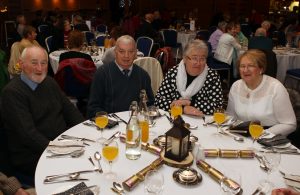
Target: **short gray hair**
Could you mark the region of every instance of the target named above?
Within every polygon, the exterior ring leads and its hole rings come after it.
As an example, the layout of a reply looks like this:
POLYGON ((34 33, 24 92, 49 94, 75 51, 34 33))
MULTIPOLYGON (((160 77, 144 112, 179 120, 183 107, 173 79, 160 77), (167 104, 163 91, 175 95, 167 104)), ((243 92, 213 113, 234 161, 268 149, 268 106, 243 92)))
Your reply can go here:
POLYGON ((116 47, 118 47, 121 41, 122 42, 127 44, 132 43, 134 46, 136 50, 136 43, 134 39, 129 35, 124 35, 120 37, 119 37, 116 42, 116 47))
POLYGON ((255 33, 255 36, 265 36, 265 38, 267 34, 265 29, 261 27, 257 29, 255 33))
POLYGON ((189 56, 188 55, 191 51, 192 50, 204 50, 207 58, 208 54, 208 47, 206 43, 204 41, 196 39, 197 40, 194 40, 190 41, 184 49, 183 52, 183 57, 189 56))
POLYGON ((225 29, 227 24, 227 22, 226 21, 222 21, 218 23, 218 28, 221 29, 225 29))
POLYGON ((39 46, 29 46, 31 47, 26 47, 22 52, 20 58, 21 60, 25 60, 26 56, 27 58, 28 50, 34 49, 34 48, 42 50, 47 58, 48 61, 48 55, 47 51, 43 48, 39 46))

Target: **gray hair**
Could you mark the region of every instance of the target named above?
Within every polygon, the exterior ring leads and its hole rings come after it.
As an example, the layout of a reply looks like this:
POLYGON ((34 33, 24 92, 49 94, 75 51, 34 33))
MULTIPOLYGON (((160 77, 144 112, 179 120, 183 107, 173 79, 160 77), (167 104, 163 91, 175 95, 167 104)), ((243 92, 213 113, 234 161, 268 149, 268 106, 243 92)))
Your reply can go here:
POLYGON ((130 36, 128 35, 124 35, 120 37, 119 37, 116 42, 116 47, 118 47, 121 42, 127 44, 132 43, 134 45, 134 49, 136 49, 136 44, 135 40, 130 36))
POLYGON ((227 24, 227 22, 226 21, 222 21, 218 23, 218 28, 221 29, 225 29, 227 24))
POLYGON ((22 52, 20 58, 22 61, 25 60, 26 56, 27 57, 29 50, 33 49, 36 48, 34 49, 39 49, 44 52, 44 53, 47 58, 48 61, 48 55, 47 51, 43 48, 39 46, 29 46, 31 47, 26 47, 22 52))
POLYGON ((265 36, 265 38, 267 34, 265 29, 261 27, 257 29, 255 33, 255 36, 265 36))
POLYGON ((194 40, 190 41, 184 49, 183 52, 183 57, 189 56, 188 55, 191 51, 192 50, 204 50, 207 58, 208 54, 208 47, 206 43, 204 41, 196 39, 197 40, 194 40))

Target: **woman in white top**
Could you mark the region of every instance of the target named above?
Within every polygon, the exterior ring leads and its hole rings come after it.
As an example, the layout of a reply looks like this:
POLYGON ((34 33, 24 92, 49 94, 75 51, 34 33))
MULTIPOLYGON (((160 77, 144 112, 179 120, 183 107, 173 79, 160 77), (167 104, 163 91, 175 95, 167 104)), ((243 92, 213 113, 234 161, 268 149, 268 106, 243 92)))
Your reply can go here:
POLYGON ((253 49, 247 51, 241 55, 237 62, 237 65, 242 79, 235 82, 230 89, 228 106, 227 110, 229 114, 234 116, 243 121, 260 121, 263 126, 270 126, 268 130, 275 134, 288 135, 296 129, 296 118, 289 97, 288 93, 284 86, 278 80, 263 74, 266 69, 266 64, 267 64, 265 55, 262 51, 253 49))

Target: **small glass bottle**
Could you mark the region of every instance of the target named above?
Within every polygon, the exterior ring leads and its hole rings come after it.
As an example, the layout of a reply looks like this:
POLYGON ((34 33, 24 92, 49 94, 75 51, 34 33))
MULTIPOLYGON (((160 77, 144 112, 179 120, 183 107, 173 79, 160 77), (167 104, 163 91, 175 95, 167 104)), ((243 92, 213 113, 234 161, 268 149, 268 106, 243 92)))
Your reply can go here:
POLYGON ((131 160, 134 160, 140 158, 141 154, 141 142, 140 127, 139 127, 137 115, 138 115, 138 106, 136 101, 133 101, 131 104, 130 108, 131 112, 131 116, 128 122, 126 130, 126 149, 125 153, 127 158, 131 160))

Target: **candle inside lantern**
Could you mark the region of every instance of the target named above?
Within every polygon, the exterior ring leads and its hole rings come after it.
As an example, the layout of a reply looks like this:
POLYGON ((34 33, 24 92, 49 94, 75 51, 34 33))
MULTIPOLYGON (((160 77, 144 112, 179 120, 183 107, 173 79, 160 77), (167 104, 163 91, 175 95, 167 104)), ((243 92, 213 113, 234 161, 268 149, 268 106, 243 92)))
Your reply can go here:
POLYGON ((177 157, 179 154, 180 144, 180 140, 177 139, 172 137, 171 143, 172 145, 171 146, 171 150, 172 154, 176 155, 177 157))

